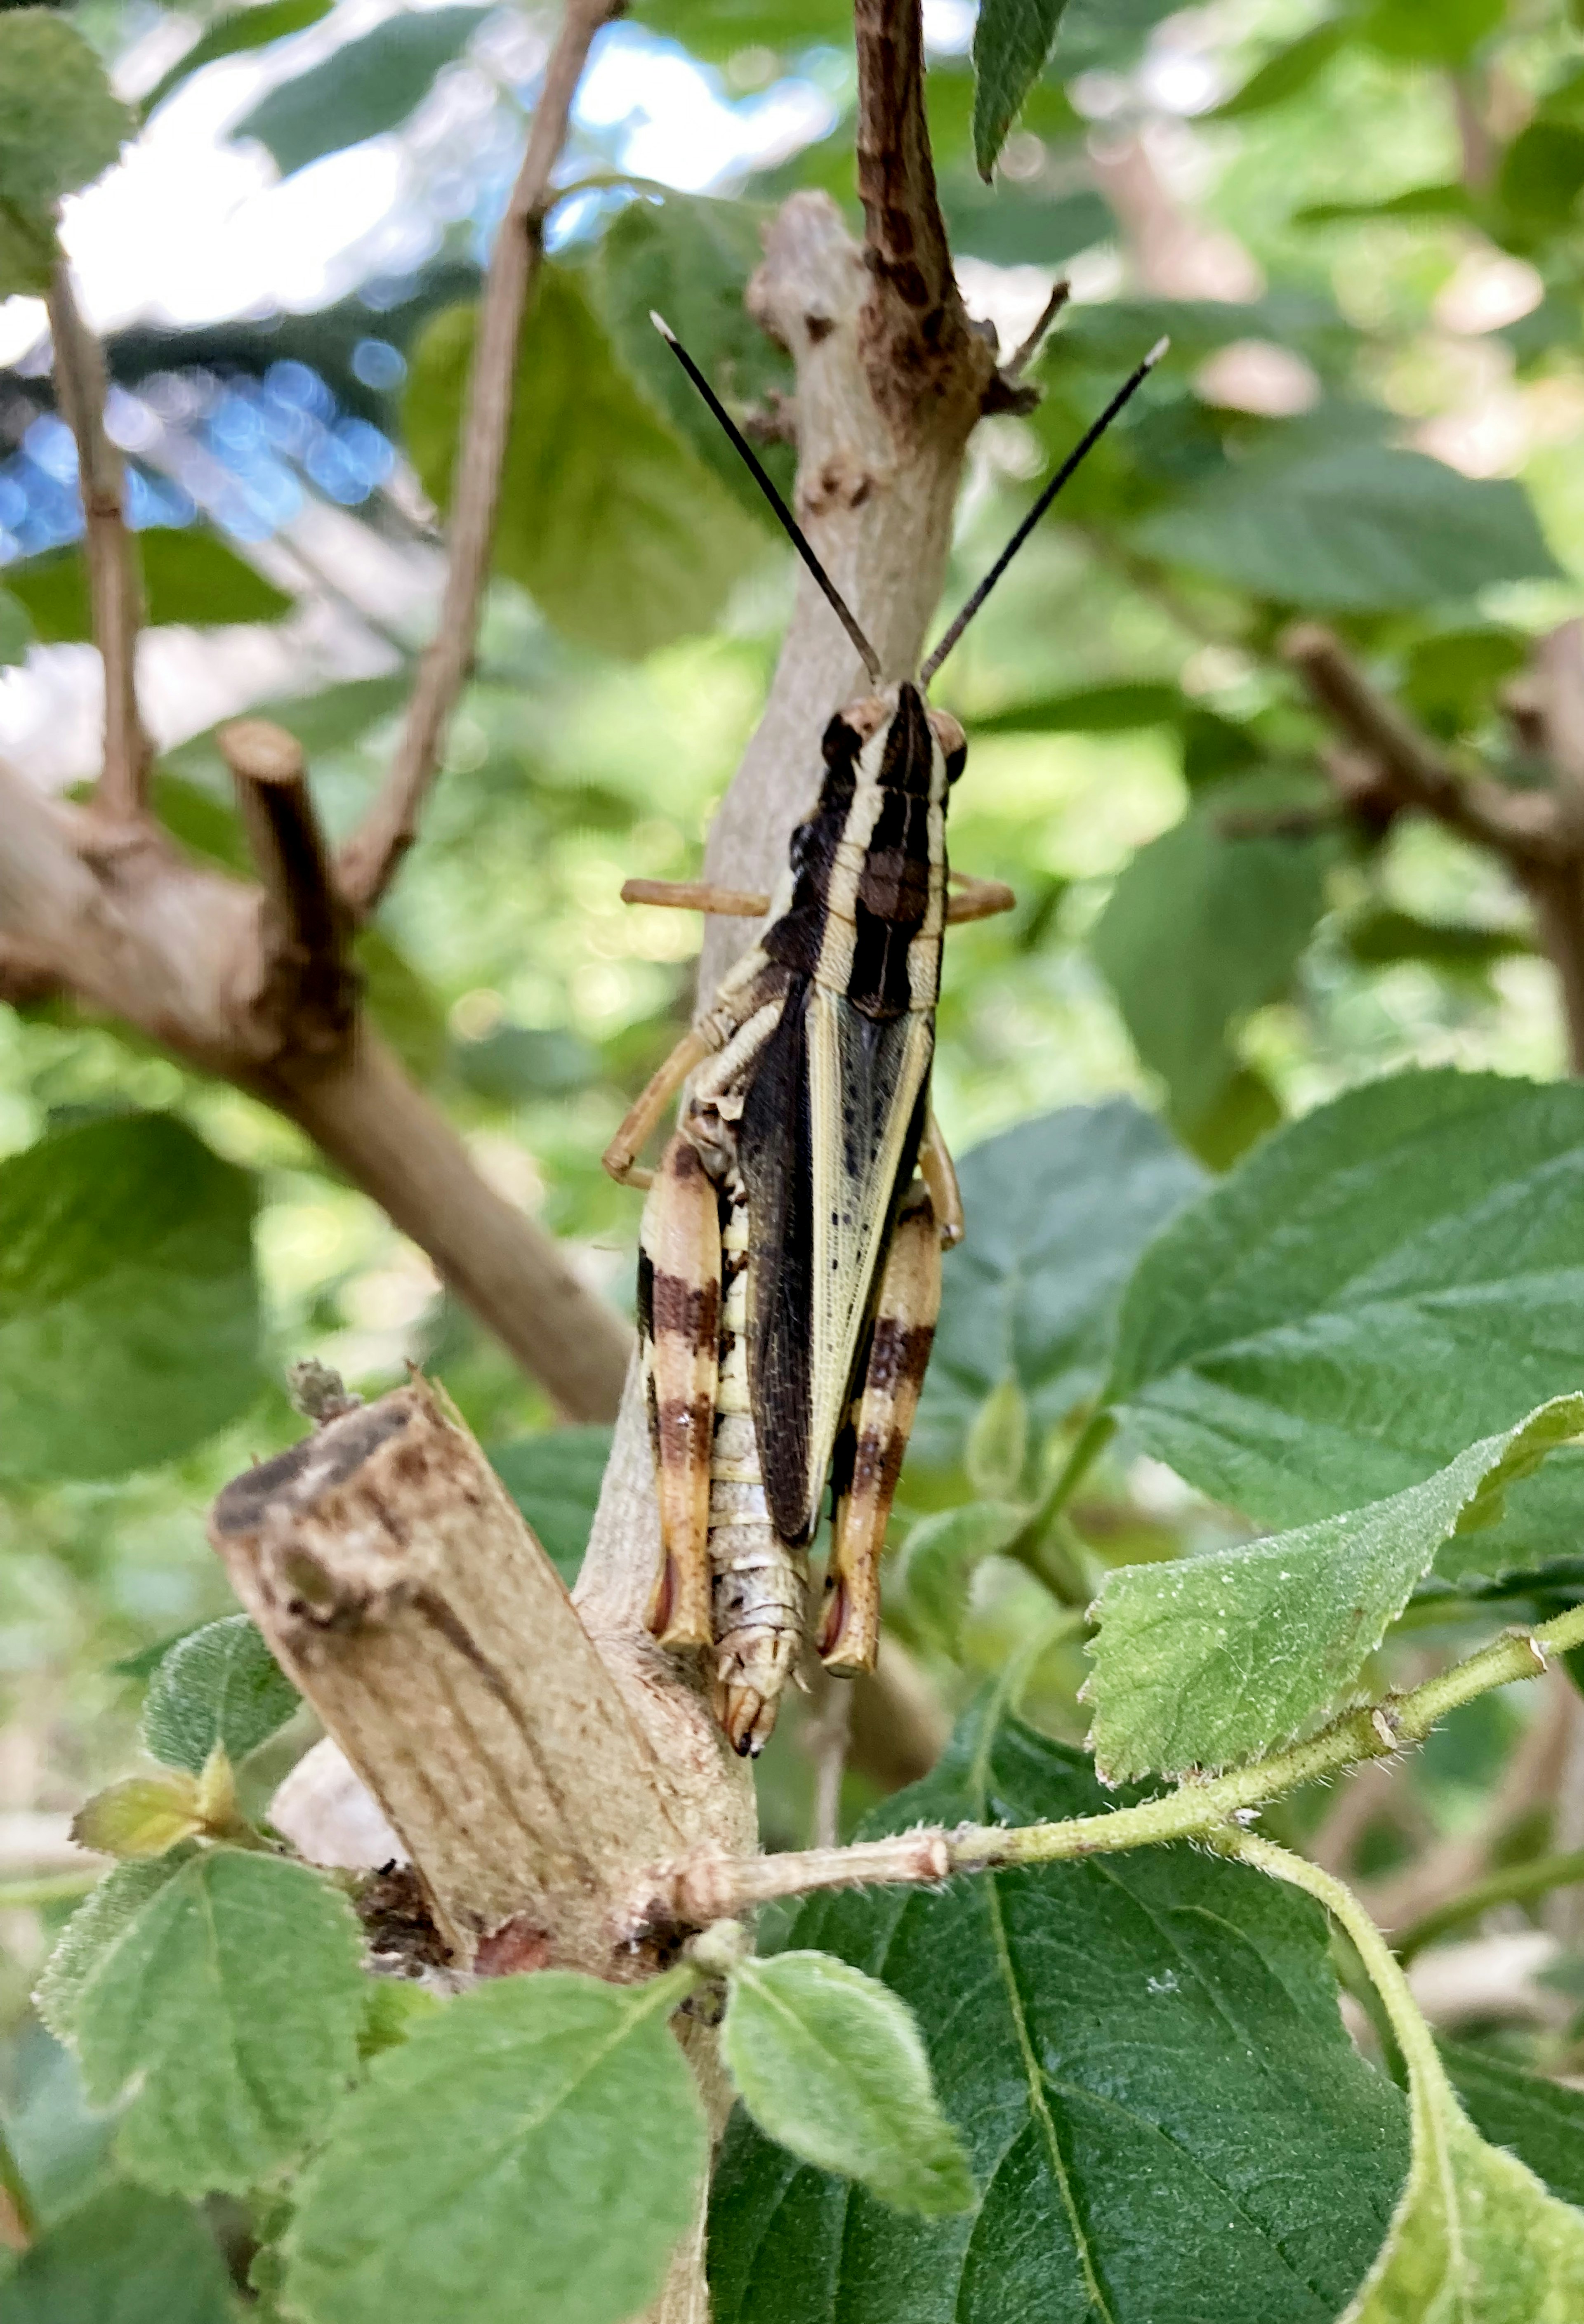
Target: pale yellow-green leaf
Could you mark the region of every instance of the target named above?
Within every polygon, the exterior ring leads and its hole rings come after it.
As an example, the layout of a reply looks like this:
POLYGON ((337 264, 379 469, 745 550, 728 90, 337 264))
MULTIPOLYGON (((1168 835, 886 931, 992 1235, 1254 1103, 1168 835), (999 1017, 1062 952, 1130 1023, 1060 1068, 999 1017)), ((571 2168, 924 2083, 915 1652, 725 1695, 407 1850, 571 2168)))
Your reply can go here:
POLYGON ((81 1848, 123 1858, 154 1858, 205 1829, 207 1819, 198 1800, 198 1786, 191 1775, 174 1770, 158 1776, 134 1777, 112 1784, 89 1799, 78 1812, 71 1826, 72 1837, 81 1848))

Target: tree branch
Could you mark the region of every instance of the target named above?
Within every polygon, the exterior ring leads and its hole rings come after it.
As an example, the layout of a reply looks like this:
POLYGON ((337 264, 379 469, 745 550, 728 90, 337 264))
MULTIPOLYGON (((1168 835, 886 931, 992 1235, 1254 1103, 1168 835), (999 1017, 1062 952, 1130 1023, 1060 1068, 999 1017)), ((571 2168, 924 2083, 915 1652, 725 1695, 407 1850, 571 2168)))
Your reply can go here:
POLYGON ((268 903, 264 947, 273 967, 290 980, 303 1047, 314 1055, 340 1050, 353 1028, 357 982, 345 957, 352 920, 336 888, 327 852, 307 786, 302 749, 294 737, 266 721, 247 719, 220 728, 216 740, 235 782, 241 816, 268 903))
POLYGON ((1274 1798, 1361 1762, 1386 1757, 1423 1740, 1447 1713, 1493 1688, 1543 1673, 1550 1654, 1584 1642, 1584 1606, 1528 1631, 1512 1631, 1407 1693, 1344 1714, 1312 1738, 1216 1778, 1191 1783, 1137 1806, 1063 1821, 1020 1827, 964 1825, 953 1830, 922 1828, 898 1837, 839 1848, 735 1859, 706 1851, 653 1868, 631 1893, 622 1927, 634 1937, 666 1931, 674 1934, 740 1914, 772 1898, 874 1885, 937 1883, 953 1873, 1081 1858, 1185 1839, 1205 1839, 1236 1826, 1274 1798))
POLYGON ((77 443, 93 635, 103 664, 105 699, 104 764, 97 792, 97 804, 116 819, 131 820, 142 814, 145 802, 152 750, 143 725, 136 695, 135 654, 143 608, 138 555, 123 517, 123 462, 105 430, 106 373, 99 340, 85 325, 76 302, 69 263, 62 259, 55 269, 48 296, 56 400, 77 443))
POLYGON ((360 916, 368 914, 382 896, 416 834, 419 811, 437 768, 448 721, 472 666, 478 615, 488 571, 512 411, 522 324, 542 256, 544 220, 552 197, 551 180, 566 137, 573 103, 594 38, 622 9, 625 0, 566 0, 566 14, 549 58, 523 161, 495 239, 480 307, 452 491, 448 563, 436 635, 422 657, 397 751, 379 798, 342 853, 338 875, 343 891, 360 916))

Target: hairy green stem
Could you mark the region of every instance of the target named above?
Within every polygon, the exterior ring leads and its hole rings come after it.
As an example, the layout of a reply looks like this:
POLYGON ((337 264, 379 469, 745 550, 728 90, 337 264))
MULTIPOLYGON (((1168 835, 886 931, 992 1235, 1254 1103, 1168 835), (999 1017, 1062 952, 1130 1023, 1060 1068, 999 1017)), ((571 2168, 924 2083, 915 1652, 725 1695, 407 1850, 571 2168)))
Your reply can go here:
POLYGON ((1182 1840, 1223 1839, 1273 1799, 1361 1762, 1386 1757, 1422 1741, 1446 1714, 1496 1687, 1541 1674, 1552 1655, 1584 1642, 1583 1604, 1535 1628, 1510 1632, 1404 1694, 1344 1714, 1312 1738, 1215 1778, 1193 1781, 1139 1804, 1087 1817, 1024 1826, 964 1825, 949 1831, 923 1828, 896 1837, 838 1848, 740 1858, 702 1856, 679 1859, 646 1875, 632 1900, 631 1924, 636 1929, 669 1924, 697 1927, 717 1919, 733 1918, 774 1897, 874 1884, 936 1883, 957 1872, 1075 1859, 1182 1840))
POLYGON ((1584 1881, 1584 1849, 1580 1849, 1541 1857, 1498 1870, 1415 1921, 1398 1939, 1394 1950, 1404 1964, 1447 1932, 1477 1918, 1496 1905, 1539 1897, 1557 1888, 1584 1881))

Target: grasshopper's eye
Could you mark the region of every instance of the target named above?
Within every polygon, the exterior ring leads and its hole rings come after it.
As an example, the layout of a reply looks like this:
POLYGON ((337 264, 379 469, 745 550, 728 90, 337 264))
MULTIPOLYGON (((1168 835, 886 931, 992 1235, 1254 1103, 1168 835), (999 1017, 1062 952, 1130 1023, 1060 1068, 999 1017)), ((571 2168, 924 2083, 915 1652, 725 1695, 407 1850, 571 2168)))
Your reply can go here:
POLYGON ((967 749, 966 738, 960 724, 948 711, 932 710, 929 714, 931 728, 944 753, 948 784, 954 784, 962 773, 965 763, 967 749))

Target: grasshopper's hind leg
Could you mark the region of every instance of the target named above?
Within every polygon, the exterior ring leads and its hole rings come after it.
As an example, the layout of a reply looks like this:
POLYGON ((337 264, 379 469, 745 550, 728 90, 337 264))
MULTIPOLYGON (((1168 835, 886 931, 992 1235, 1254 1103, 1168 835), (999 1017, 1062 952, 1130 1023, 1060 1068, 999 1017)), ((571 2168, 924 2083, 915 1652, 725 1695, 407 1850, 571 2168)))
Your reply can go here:
POLYGON ((661 1559, 645 1623, 662 1646, 707 1646, 712 1640, 712 1585, 709 1545, 711 1466, 717 1392, 722 1260, 717 1190, 691 1141, 677 1131, 664 1150, 644 1210, 640 1231, 639 1316, 660 1515, 661 1559))
POLYGON ((941 1296, 941 1230, 928 1185, 916 1179, 899 1214, 883 1273, 864 1379, 852 1408, 850 1474, 838 1470, 835 1518, 818 1646, 822 1660, 833 1675, 855 1675, 874 1668, 879 1639, 879 1560, 897 1481, 912 1427, 932 1343, 941 1296))
POLYGON ((678 1042, 633 1103, 601 1159, 603 1169, 619 1183, 647 1186, 653 1183, 653 1174, 636 1167, 636 1157, 658 1125, 671 1102, 695 1067, 712 1054, 716 1044, 695 1028, 678 1042))

